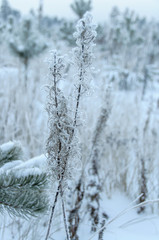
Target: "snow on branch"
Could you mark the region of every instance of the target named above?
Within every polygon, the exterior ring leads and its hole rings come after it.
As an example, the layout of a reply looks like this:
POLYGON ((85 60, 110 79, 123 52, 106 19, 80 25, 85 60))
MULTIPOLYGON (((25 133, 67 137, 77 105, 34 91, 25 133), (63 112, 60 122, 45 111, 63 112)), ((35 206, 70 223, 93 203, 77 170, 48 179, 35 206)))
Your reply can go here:
POLYGON ((11 141, 9 142, 4 144, 0 146, 0 167, 1 167, 5 164, 12 161, 17 160, 21 160, 23 156, 23 153, 22 148, 20 144, 21 143, 15 142, 11 142, 11 141))
POLYGON ((46 186, 47 181, 46 180, 46 174, 34 175, 30 175, 18 177, 14 172, 10 172, 9 174, 1 174, 0 179, 0 210, 1 212, 8 211, 9 214, 14 216, 15 215, 23 217, 35 216, 37 213, 42 212, 47 209, 48 204, 47 203, 48 199, 47 201, 46 194, 44 193, 44 189, 46 186))

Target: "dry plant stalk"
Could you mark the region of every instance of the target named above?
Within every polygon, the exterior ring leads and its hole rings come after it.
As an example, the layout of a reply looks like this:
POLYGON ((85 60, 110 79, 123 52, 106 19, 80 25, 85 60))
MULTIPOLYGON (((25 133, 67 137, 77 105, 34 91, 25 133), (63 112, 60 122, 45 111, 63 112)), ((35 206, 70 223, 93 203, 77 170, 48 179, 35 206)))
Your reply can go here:
POLYGON ((49 117, 49 124, 50 134, 48 139, 46 148, 48 161, 49 166, 51 171, 51 175, 57 180, 58 184, 53 204, 51 210, 51 214, 50 218, 47 232, 45 240, 48 239, 55 209, 55 207, 60 193, 62 201, 63 217, 64 221, 67 240, 70 239, 68 230, 63 197, 64 185, 67 180, 71 174, 69 167, 69 161, 73 152, 75 134, 76 134, 78 114, 79 114, 79 106, 82 93, 86 90, 86 85, 85 81, 88 77, 88 71, 91 65, 93 56, 92 51, 94 44, 94 40, 96 36, 96 32, 95 30, 96 26, 92 24, 92 16, 88 13, 79 21, 77 25, 77 30, 74 35, 76 39, 77 46, 74 50, 74 63, 77 70, 77 82, 76 86, 77 90, 77 94, 75 97, 75 106, 74 115, 71 119, 68 110, 68 104, 62 93, 58 87, 57 88, 58 82, 63 78, 62 74, 64 67, 62 57, 58 57, 56 52, 53 53, 53 61, 50 61, 50 72, 53 78, 53 83, 49 88, 49 92, 47 109, 49 117))

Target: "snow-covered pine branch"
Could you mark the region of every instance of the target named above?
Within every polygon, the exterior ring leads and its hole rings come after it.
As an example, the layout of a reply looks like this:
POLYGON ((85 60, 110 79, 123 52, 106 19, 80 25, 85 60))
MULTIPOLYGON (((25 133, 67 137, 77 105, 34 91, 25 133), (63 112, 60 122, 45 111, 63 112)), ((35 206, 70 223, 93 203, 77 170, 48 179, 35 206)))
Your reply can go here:
POLYGON ((47 182, 47 173, 43 172, 38 168, 36 162, 32 160, 24 162, 23 159, 23 153, 21 144, 18 142, 9 142, 0 146, 0 212, 8 211, 9 215, 15 215, 24 217, 28 217, 31 215, 35 215, 40 212, 42 212, 47 209, 48 203, 47 205, 48 200, 45 191, 46 186, 47 182))
POLYGON ((0 211, 3 212, 6 210, 8 211, 9 215, 15 215, 23 217, 29 217, 30 215, 35 216, 37 213, 42 212, 47 209, 48 203, 47 205, 48 198, 47 200, 46 195, 44 192, 44 188, 45 190, 47 180, 46 175, 45 173, 41 174, 33 175, 32 174, 24 176, 20 175, 19 176, 13 171, 7 174, 5 173, 1 174, 0 179, 0 211))
POLYGON ((10 142, 12 141, 9 142, 4 144, 0 146, 0 167, 1 167, 5 164, 9 162, 11 162, 17 160, 22 160, 23 156, 23 152, 22 147, 19 142, 10 142))

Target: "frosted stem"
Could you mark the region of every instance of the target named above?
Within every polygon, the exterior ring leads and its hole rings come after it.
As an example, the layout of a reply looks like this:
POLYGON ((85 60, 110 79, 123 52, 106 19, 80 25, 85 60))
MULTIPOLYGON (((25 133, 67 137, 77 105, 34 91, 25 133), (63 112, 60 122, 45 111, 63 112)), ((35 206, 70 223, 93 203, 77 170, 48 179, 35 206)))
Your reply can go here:
POLYGON ((61 192, 60 190, 61 196, 62 205, 63 217, 65 229, 67 240, 70 240, 69 232, 68 229, 66 215, 65 206, 63 198, 62 185, 61 188, 61 192))
POLYGON ((51 227, 51 225, 54 213, 56 204, 58 199, 59 192, 60 186, 60 184, 59 184, 57 189, 54 201, 53 205, 51 209, 51 213, 50 217, 49 224, 46 236, 45 240, 47 240, 48 239, 51 227))

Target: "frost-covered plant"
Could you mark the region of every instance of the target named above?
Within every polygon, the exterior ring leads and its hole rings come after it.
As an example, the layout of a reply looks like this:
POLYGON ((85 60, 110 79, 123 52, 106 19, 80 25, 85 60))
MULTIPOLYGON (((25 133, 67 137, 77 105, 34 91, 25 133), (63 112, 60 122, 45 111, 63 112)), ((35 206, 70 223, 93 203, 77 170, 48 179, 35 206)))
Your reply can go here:
MULTIPOLYGON (((90 164, 88 172, 89 176, 89 181, 88 179, 86 198, 87 196, 87 210, 92 225, 91 226, 91 231, 95 232, 97 229, 101 220, 100 217, 101 217, 100 204, 100 196, 102 189, 102 181, 100 171, 101 170, 100 166, 101 162, 100 161, 102 152, 101 145, 102 133, 103 133, 110 114, 111 109, 110 96, 110 88, 107 89, 106 99, 106 103, 101 110, 101 113, 98 119, 96 127, 92 141, 92 148, 89 161, 90 161, 90 164)), ((104 216, 102 221, 106 222, 103 220, 108 218, 107 214, 103 213, 102 216, 104 216)), ((99 234, 100 238, 98 239, 101 239, 102 233, 99 234)))
POLYGON ((69 152, 70 136, 72 133, 72 121, 70 117, 69 118, 69 113, 67 107, 67 101, 63 95, 62 91, 58 88, 59 82, 62 78, 62 72, 64 68, 63 60, 61 56, 58 56, 56 52, 54 52, 52 58, 53 58, 50 67, 50 72, 53 79, 51 84, 49 87, 49 94, 48 99, 47 110, 49 117, 49 125, 50 133, 49 137, 47 141, 47 145, 46 149, 48 156, 48 161, 53 176, 56 180, 61 181, 61 178, 67 178, 69 174, 69 169, 66 171, 65 167, 68 167, 65 161, 69 152))
MULTIPOLYGON (((147 200, 148 192, 148 188, 147 171, 147 160, 148 156, 146 156, 145 151, 146 145, 145 143, 147 132, 149 128, 150 120, 152 112, 152 108, 151 106, 148 110, 147 116, 143 127, 142 134, 143 146, 143 150, 139 149, 139 146, 138 149, 138 154, 139 160, 138 158, 139 164, 139 183, 138 181, 139 187, 139 195, 140 193, 139 203, 142 203, 147 200)), ((138 211, 138 213, 144 212, 145 210, 145 206, 141 206, 138 211)))
POLYGON ((55 176, 58 183, 57 191, 56 192, 54 202, 51 211, 51 215, 47 232, 46 239, 47 240, 49 235, 51 224, 59 193, 61 196, 62 202, 63 216, 64 220, 67 239, 70 239, 67 224, 63 197, 64 185, 70 175, 70 166, 69 162, 73 163, 73 154, 74 142, 77 130, 78 122, 78 118, 80 101, 82 93, 86 90, 86 86, 87 86, 85 82, 88 76, 90 66, 91 66, 93 54, 92 53, 92 49, 94 45, 94 41, 96 34, 95 29, 95 25, 92 24, 92 16, 88 13, 79 21, 77 25, 77 30, 74 35, 76 42, 77 46, 74 50, 74 64, 77 70, 76 79, 77 77, 76 86, 77 92, 74 97, 75 105, 73 112, 73 114, 69 114, 68 109, 68 105, 67 101, 58 87, 58 83, 63 77, 62 73, 64 67, 63 62, 61 57, 58 57, 57 52, 53 53, 53 60, 51 61, 50 72, 52 76, 52 83, 49 88, 48 105, 47 109, 49 116, 49 124, 50 134, 48 139, 46 148, 47 152, 48 164, 50 167, 52 174, 50 175, 55 176))
POLYGON ((69 240, 69 235, 67 227, 64 205, 63 195, 64 189, 64 185, 70 175, 70 171, 68 163, 68 159, 71 152, 71 148, 73 125, 71 118, 70 120, 69 114, 67 108, 67 102, 61 91, 58 87, 59 81, 62 79, 63 75, 64 66, 62 57, 57 55, 56 51, 52 53, 52 58, 50 61, 50 72, 52 79, 51 85, 49 87, 49 92, 48 99, 47 110, 49 117, 49 125, 50 133, 47 142, 46 149, 47 153, 48 165, 50 169, 51 176, 58 182, 58 186, 55 197, 53 205, 51 211, 51 215, 47 233, 46 239, 48 239, 50 229, 55 207, 57 202, 59 193, 60 193, 62 201, 63 212, 66 234, 69 240))
MULTIPOLYGON (((78 110, 79 106, 79 101, 81 97, 82 94, 86 91, 89 86, 87 80, 89 79, 90 69, 90 68, 92 64, 93 56, 94 58, 92 51, 94 46, 94 42, 96 35, 96 30, 95 32, 96 27, 92 22, 92 16, 88 13, 84 14, 84 18, 79 21, 77 25, 77 30, 74 35, 75 39, 76 37, 76 42, 77 46, 74 50, 75 61, 74 62, 77 69, 77 73, 76 74, 78 78, 77 79, 78 81, 76 85, 77 91, 76 110, 78 110)), ((83 174, 82 174, 75 188, 76 196, 73 206, 74 207, 70 210, 69 219, 69 225, 70 235, 74 240, 74 238, 78 239, 79 238, 77 232, 79 227, 80 221, 80 210, 84 196, 84 189, 83 174)), ((76 116, 77 119, 77 113, 75 116, 76 116)))
POLYGON ((94 46, 94 41, 96 37, 96 25, 92 24, 92 16, 90 13, 86 13, 83 19, 79 20, 79 21, 76 27, 77 30, 74 34, 74 38, 75 36, 77 46, 74 50, 74 64, 77 70, 77 81, 78 79, 77 86, 77 93, 78 91, 77 98, 77 105, 76 105, 78 108, 79 100, 80 98, 82 93, 87 90, 87 85, 89 77, 90 71, 90 67, 91 67, 94 56, 92 51, 94 46))
POLYGON ((77 184, 71 193, 70 199, 71 197, 72 199, 72 193, 75 197, 75 201, 72 207, 72 201, 71 204, 71 208, 69 212, 69 219, 68 217, 69 226, 70 238, 73 239, 79 240, 78 231, 81 221, 81 209, 84 197, 85 192, 84 183, 83 176, 84 178, 83 172, 77 184))
MULTIPOLYGON (((88 84, 87 80, 89 79, 90 69, 92 62, 94 56, 92 51, 94 46, 94 42, 96 35, 96 25, 92 24, 92 17, 90 13, 86 13, 83 19, 79 20, 79 21, 76 28, 77 30, 74 34, 76 41, 77 46, 74 50, 74 62, 77 73, 76 72, 77 80, 76 86, 77 90, 76 105, 75 110, 74 125, 77 126, 77 120, 79 109, 79 104, 81 96, 88 88, 88 84)), ((74 238, 78 239, 78 237, 77 232, 79 227, 80 221, 80 210, 84 196, 84 191, 83 174, 82 174, 75 188, 76 194, 75 203, 74 201, 74 206, 71 211, 70 209, 69 222, 70 237, 74 238)))
POLYGON ((83 0, 74 0, 74 2, 70 5, 75 14, 77 15, 79 19, 83 17, 86 12, 91 10, 92 8, 91 4, 92 4, 91 0, 85 0, 87 1, 83 0))

